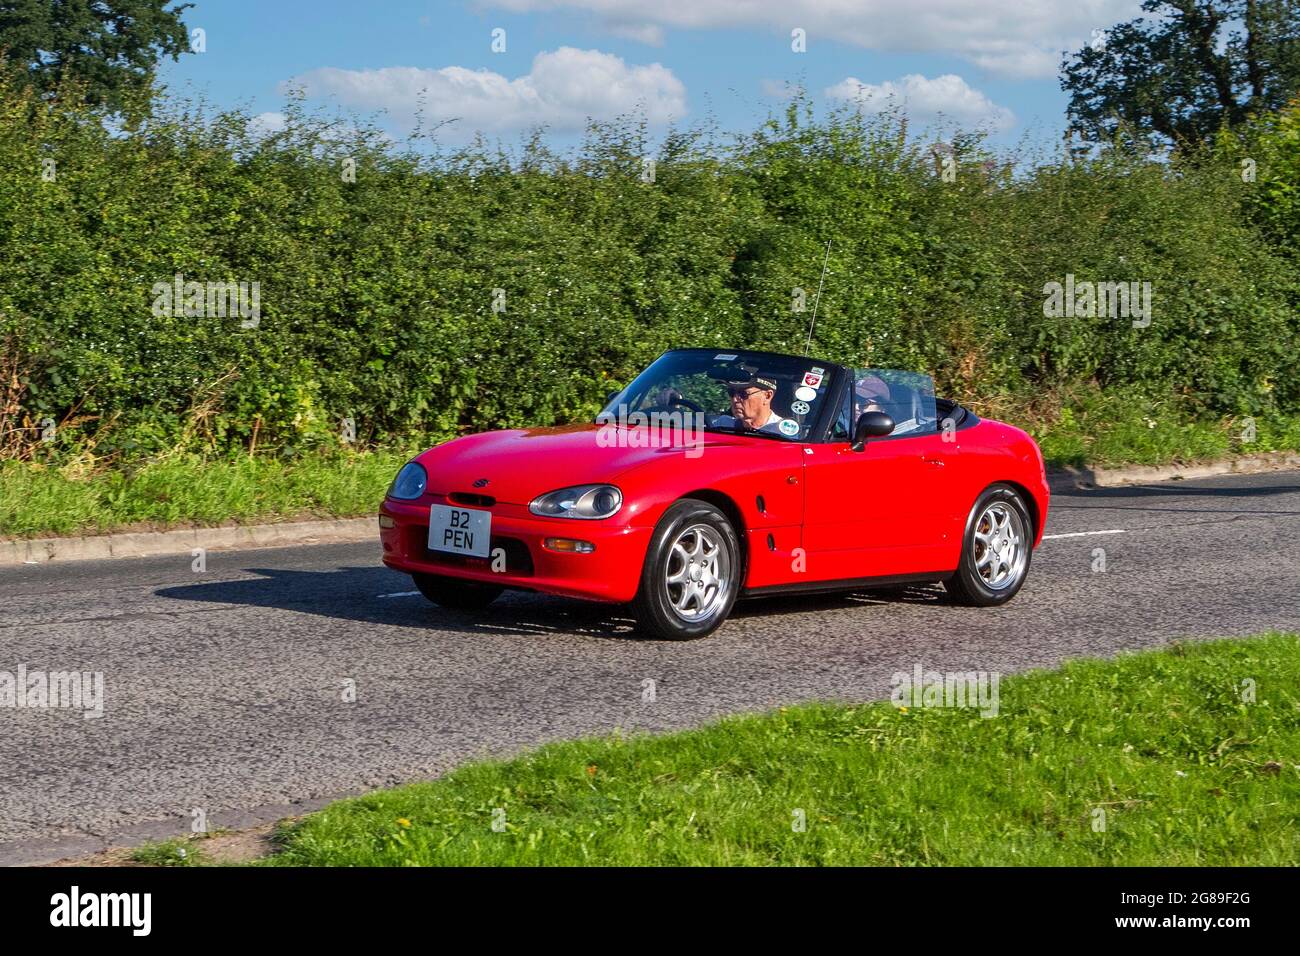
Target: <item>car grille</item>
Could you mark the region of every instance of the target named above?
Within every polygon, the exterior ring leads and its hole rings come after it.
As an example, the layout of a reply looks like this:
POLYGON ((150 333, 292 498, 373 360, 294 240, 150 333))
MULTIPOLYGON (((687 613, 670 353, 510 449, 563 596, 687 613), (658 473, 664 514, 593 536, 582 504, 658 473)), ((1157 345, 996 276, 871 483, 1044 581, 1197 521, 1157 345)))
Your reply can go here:
POLYGON ((473 493, 453 492, 448 497, 450 501, 457 504, 489 508, 496 504, 496 499, 492 496, 473 493))
MULTIPOLYGON (((454 568, 462 568, 488 572, 492 570, 492 559, 453 554, 429 549, 427 545, 428 525, 413 525, 408 527, 407 554, 424 562, 454 568)), ((516 538, 493 535, 490 539, 490 554, 495 555, 499 549, 505 553, 505 569, 498 572, 518 576, 533 576, 534 566, 530 551, 524 542, 516 538)))

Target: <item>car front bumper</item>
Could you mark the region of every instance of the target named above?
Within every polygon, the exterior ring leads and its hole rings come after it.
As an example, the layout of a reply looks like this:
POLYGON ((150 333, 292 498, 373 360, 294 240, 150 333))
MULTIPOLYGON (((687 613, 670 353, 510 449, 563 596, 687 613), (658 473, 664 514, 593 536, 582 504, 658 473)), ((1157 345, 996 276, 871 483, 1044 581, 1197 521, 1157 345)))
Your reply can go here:
POLYGON ((434 574, 518 589, 600 601, 627 602, 635 596, 652 529, 613 524, 612 520, 543 519, 530 514, 525 506, 500 504, 485 508, 456 504, 439 495, 427 495, 416 502, 402 502, 387 498, 380 508, 380 516, 392 519, 392 527, 380 528, 384 564, 400 572, 434 574), (428 549, 429 508, 433 503, 491 511, 491 558, 467 557, 428 549), (546 538, 561 538, 588 542, 595 546, 591 553, 560 552, 543 546, 546 538))

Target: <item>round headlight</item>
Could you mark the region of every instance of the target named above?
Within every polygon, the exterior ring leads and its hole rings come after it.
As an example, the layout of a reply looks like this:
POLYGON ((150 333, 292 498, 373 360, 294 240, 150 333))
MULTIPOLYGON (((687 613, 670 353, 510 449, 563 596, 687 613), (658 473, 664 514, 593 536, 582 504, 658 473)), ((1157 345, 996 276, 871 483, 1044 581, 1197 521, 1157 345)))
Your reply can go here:
POLYGON ((584 485, 560 489, 538 497, 529 506, 530 512, 539 516, 587 519, 598 519, 610 517, 620 509, 622 504, 622 493, 617 487, 610 485, 584 485))
POLYGON ((419 498, 424 492, 427 485, 427 474, 423 466, 416 462, 412 461, 403 466, 394 480, 388 492, 389 497, 401 500, 413 500, 419 498))
POLYGON ((620 503, 620 497, 615 489, 607 488, 601 488, 594 493, 592 499, 592 508, 595 513, 606 515, 611 514, 616 511, 620 503))

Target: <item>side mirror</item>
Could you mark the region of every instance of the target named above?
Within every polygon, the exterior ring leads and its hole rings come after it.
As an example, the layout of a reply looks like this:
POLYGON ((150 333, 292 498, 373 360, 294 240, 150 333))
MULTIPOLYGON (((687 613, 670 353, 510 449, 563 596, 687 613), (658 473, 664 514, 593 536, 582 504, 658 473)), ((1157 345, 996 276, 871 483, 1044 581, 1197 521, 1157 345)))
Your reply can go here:
POLYGON ((609 403, 623 390, 619 389, 608 393, 602 407, 607 407, 609 403))
POLYGON ((863 450, 869 438, 886 436, 894 430, 895 423, 891 416, 881 411, 869 411, 863 413, 856 422, 851 448, 855 453, 863 450))

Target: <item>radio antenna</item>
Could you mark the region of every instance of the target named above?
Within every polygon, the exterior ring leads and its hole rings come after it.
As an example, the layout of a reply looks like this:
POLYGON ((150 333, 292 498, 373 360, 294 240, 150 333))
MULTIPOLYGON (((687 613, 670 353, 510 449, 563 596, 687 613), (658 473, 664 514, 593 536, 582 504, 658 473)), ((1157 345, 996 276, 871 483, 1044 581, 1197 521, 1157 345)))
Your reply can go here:
POLYGON ((831 241, 828 240, 826 247, 826 252, 821 276, 814 304, 814 309, 810 324, 807 342, 805 349, 805 357, 809 354, 816 318, 821 293, 826 273, 831 245, 831 241))

